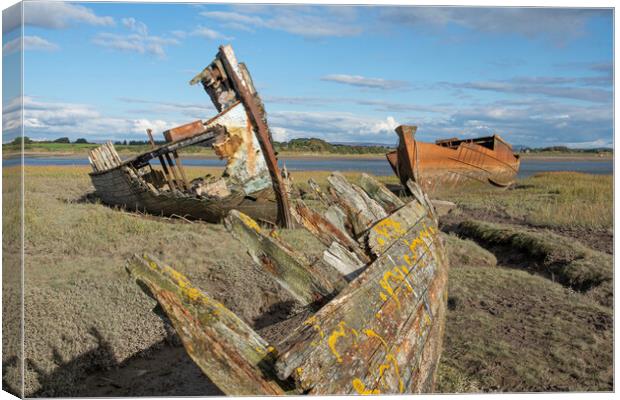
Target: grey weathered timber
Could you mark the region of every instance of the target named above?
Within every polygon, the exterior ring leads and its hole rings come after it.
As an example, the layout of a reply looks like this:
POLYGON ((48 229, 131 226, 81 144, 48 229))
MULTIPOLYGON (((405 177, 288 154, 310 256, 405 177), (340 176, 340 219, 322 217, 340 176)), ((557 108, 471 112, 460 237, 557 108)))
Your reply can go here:
POLYGON ((129 166, 122 166, 108 171, 102 174, 91 174, 91 179, 96 189, 96 194, 104 203, 129 209, 159 215, 170 216, 174 215, 199 219, 216 223, 221 222, 230 210, 237 209, 257 219, 269 221, 275 220, 275 201, 270 189, 252 193, 253 197, 249 197, 242 193, 234 193, 224 198, 207 197, 185 194, 177 190, 159 190, 135 174, 129 166))
POLYGON ((224 221, 227 230, 238 240, 246 246, 251 257, 286 290, 298 300, 301 304, 306 305, 321 301, 337 292, 346 285, 346 282, 337 271, 331 267, 317 263, 312 264, 305 256, 296 252, 277 238, 268 234, 253 220, 248 216, 233 209, 224 221))
POLYGON ((140 282, 157 301, 166 313, 180 337, 188 354, 207 376, 227 395, 252 395, 259 394, 279 395, 286 394, 271 371, 275 353, 274 349, 252 329, 224 306, 194 286, 183 275, 149 255, 142 257, 136 256, 128 261, 127 268, 133 278, 140 282))
MULTIPOLYGON (((253 366, 260 370, 259 376, 277 376, 280 387, 290 392, 313 394, 381 394, 433 392, 441 351, 447 299, 447 259, 438 233, 437 220, 431 213, 425 195, 412 184, 416 197, 390 214, 373 222, 359 239, 370 262, 363 261, 334 238, 324 252, 324 263, 311 263, 307 258, 293 250, 273 232, 265 231, 252 219, 236 211, 231 212, 225 223, 229 231, 244 244, 256 262, 271 276, 304 305, 321 299, 327 302, 312 315, 296 327, 263 364, 253 366)), ((213 357, 213 349, 205 347, 197 351, 190 345, 187 350, 201 367, 213 357)), ((237 368, 235 361, 222 358, 218 361, 222 371, 237 368)), ((272 394, 273 387, 257 388, 253 394, 272 394)), ((236 372, 225 384, 234 387, 234 382, 241 378, 236 372)), ((177 330, 184 330, 189 321, 182 321, 175 325, 177 330)), ((210 374, 212 364, 202 370, 210 374)), ((242 345, 236 352, 246 353, 242 345)), ((197 321, 197 326, 209 321, 197 321)), ((219 331, 211 337, 216 340, 219 331)))
MULTIPOLYGON (((293 377, 301 388, 312 394, 341 393, 401 393, 415 391, 431 391, 433 378, 418 384, 415 378, 418 374, 426 377, 434 374, 423 361, 427 342, 431 334, 431 327, 440 321, 445 294, 447 266, 435 221, 424 213, 413 225, 407 220, 392 219, 390 215, 371 227, 384 236, 386 243, 392 243, 364 272, 292 334, 281 347, 276 365, 280 378, 293 377)), ((417 209, 420 204, 410 203, 412 208, 417 209)))
POLYGON ((323 260, 329 265, 330 265, 339 271, 347 281, 351 281, 361 273, 365 268, 366 264, 358 258, 356 254, 350 251, 339 243, 335 241, 323 252, 323 260))
POLYGON ((416 182, 410 179, 407 182, 407 187, 412 195, 419 203, 424 204, 424 206, 428 208, 429 212, 432 216, 436 218, 436 215, 434 207, 428 196, 416 182))
POLYGON ((374 177, 363 172, 360 179, 360 187, 374 200, 383 206, 386 212, 390 213, 404 205, 403 201, 374 177))
POLYGON ((388 215, 381 205, 369 197, 369 195, 356 185, 349 183, 343 175, 337 172, 333 172, 328 178, 330 192, 340 206, 347 214, 355 235, 358 236, 369 228, 371 224, 388 215))
POLYGON ((327 209, 324 214, 325 219, 342 231, 350 235, 353 235, 353 231, 348 220, 347 214, 336 204, 332 204, 327 209))
POLYGON ((317 212, 308 207, 300 200, 296 202, 293 214, 299 224, 309 231, 326 246, 330 246, 333 241, 337 242, 349 250, 353 252, 359 257, 366 262, 370 261, 366 254, 360 247, 358 243, 348 235, 348 233, 335 226, 317 212))

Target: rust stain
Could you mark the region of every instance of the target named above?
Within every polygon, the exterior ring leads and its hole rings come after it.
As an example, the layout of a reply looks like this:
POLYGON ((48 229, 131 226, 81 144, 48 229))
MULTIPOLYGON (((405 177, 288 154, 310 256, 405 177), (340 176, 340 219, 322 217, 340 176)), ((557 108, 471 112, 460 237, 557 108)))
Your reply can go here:
POLYGON ((415 139, 416 126, 399 126, 396 130, 399 137, 399 144, 397 150, 386 154, 386 158, 403 185, 410 179, 416 182, 427 192, 431 193, 440 188, 448 188, 462 185, 475 181, 487 183, 497 186, 508 186, 513 182, 520 166, 519 156, 513 153, 511 145, 506 142, 498 135, 469 139, 460 139, 456 138, 439 140, 434 143, 420 142, 415 139))

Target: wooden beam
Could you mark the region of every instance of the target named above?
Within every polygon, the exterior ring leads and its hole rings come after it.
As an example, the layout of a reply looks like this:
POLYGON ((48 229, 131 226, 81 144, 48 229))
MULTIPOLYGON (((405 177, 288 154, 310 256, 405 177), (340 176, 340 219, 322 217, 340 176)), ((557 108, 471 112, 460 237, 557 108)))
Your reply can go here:
POLYGON ((364 190, 356 185, 349 183, 343 175, 338 172, 333 172, 327 179, 330 186, 329 188, 332 195, 340 206, 347 214, 354 233, 357 237, 367 230, 376 221, 387 216, 386 212, 381 205, 369 197, 364 190))
POLYGON ((149 255, 135 256, 128 261, 127 268, 132 277, 136 279, 160 305, 166 313, 180 337, 187 352, 192 359, 211 380, 227 395, 281 395, 286 394, 276 377, 271 374, 275 350, 261 337, 230 310, 191 284, 187 278, 175 270, 149 255))
POLYGON ((390 213, 406 204, 384 185, 372 176, 365 173, 362 173, 360 180, 360 187, 374 200, 383 206, 386 212, 390 213))
POLYGON ((273 277, 277 282, 303 305, 309 305, 323 300, 336 293, 345 286, 346 282, 336 270, 326 265, 319 263, 312 264, 305 256, 294 251, 280 239, 265 233, 252 218, 236 210, 232 210, 224 221, 226 229, 238 240, 246 246, 250 255, 257 264, 262 267, 264 271, 273 277))

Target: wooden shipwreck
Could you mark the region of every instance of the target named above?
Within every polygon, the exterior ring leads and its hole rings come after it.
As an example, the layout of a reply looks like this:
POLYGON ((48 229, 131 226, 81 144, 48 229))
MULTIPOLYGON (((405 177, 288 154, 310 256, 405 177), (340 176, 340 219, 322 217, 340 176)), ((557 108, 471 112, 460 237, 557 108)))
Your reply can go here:
POLYGON ((89 159, 93 169, 90 176, 99 198, 106 204, 170 216, 174 215, 218 222, 233 208, 260 220, 277 221, 285 226, 290 223, 288 200, 285 193, 262 103, 255 89, 248 70, 243 63, 238 63, 231 46, 221 46, 215 60, 192 80, 190 84, 201 83, 219 113, 207 121, 198 120, 163 132, 167 143, 156 147, 151 132, 147 131, 153 149, 123 161, 110 142, 89 152, 89 159), (219 157, 226 160, 226 167, 221 177, 207 176, 189 181, 182 165, 179 151, 190 145, 211 145, 219 157), (157 161, 160 167, 154 167, 151 163, 157 161))
POLYGON ((413 197, 407 202, 396 196, 371 176, 365 175, 354 185, 337 172, 328 177, 328 191, 323 191, 313 182, 316 208, 299 199, 294 201, 289 210, 295 221, 314 235, 325 245, 323 259, 311 260, 296 251, 275 232, 263 228, 252 218, 240 211, 232 210, 224 221, 229 232, 247 247, 248 252, 261 269, 312 312, 281 343, 269 343, 238 317, 171 267, 146 254, 129 259, 127 269, 145 291, 159 303, 179 335, 187 352, 204 373, 227 395, 340 394, 383 394, 432 392, 441 351, 447 298, 447 259, 438 231, 437 219, 432 204, 415 181, 406 182, 413 197))
POLYGON ((434 143, 419 142, 415 138, 417 127, 413 126, 399 126, 396 130, 399 137, 399 142, 397 150, 387 153, 387 159, 391 166, 403 185, 410 179, 418 183, 427 193, 433 193, 440 189, 451 188, 473 182, 489 183, 496 186, 505 187, 513 183, 519 169, 520 163, 519 156, 513 153, 511 145, 504 141, 499 135, 470 139, 461 139, 455 138, 439 140, 434 143))

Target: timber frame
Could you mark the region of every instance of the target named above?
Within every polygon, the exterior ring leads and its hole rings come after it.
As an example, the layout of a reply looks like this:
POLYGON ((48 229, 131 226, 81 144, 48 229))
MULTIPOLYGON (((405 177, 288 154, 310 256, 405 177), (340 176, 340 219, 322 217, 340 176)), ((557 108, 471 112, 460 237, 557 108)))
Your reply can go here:
POLYGON ((325 246, 322 260, 311 260, 297 251, 274 232, 263 228, 252 218, 236 210, 230 211, 224 222, 231 235, 244 244, 255 263, 312 314, 279 343, 269 343, 232 312, 195 286, 181 274, 150 255, 135 256, 127 262, 127 271, 161 306, 179 335, 189 355, 208 377, 227 395, 336 394, 388 394, 433 392, 441 350, 447 301, 447 259, 439 233, 436 213, 427 196, 414 181, 408 181, 408 187, 413 195, 408 202, 396 196, 372 176, 364 174, 358 184, 351 183, 338 172, 328 178, 329 188, 319 197, 330 204, 331 213, 323 213, 298 200, 291 210, 296 222, 318 238, 325 246))

